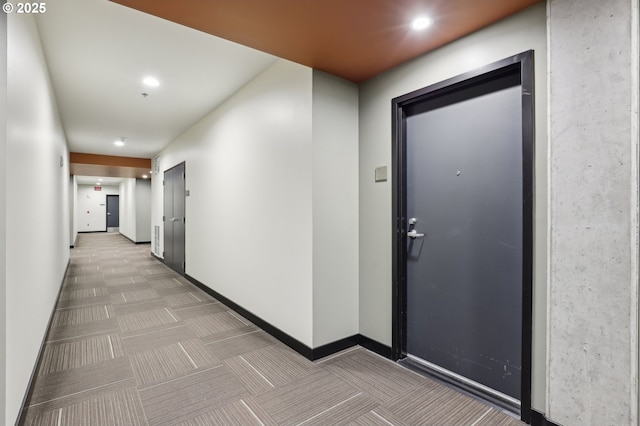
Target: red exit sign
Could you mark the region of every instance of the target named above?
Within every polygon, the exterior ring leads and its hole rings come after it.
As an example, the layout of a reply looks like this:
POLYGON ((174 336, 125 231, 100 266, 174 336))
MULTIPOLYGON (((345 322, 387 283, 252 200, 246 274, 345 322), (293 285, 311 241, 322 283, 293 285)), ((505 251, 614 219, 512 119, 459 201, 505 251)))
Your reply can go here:
POLYGON ((94 191, 101 191, 102 189, 102 187, 100 186, 95 186, 94 189, 94 191))

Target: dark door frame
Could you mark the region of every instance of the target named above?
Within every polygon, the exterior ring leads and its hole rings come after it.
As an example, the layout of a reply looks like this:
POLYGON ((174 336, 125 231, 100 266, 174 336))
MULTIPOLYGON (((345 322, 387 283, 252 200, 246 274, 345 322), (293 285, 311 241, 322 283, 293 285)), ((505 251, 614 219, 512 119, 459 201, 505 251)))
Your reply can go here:
POLYGON ((392 167, 393 171, 392 200, 393 239, 392 244, 392 356, 396 361, 406 357, 407 274, 406 265, 407 230, 406 185, 406 127, 407 109, 423 102, 435 100, 446 94, 472 88, 477 85, 507 74, 520 74, 522 93, 523 215, 522 340, 522 361, 520 414, 523 421, 531 423, 531 375, 532 353, 532 285, 533 263, 533 183, 534 139, 534 106, 533 51, 530 50, 393 99, 392 104, 392 167))
MULTIPOLYGON (((119 202, 119 194, 106 194, 105 203, 105 207, 106 213, 105 211, 106 219, 106 224, 105 231, 108 231, 109 227, 109 197, 118 197, 118 204, 119 202)), ((119 226, 119 207, 118 209, 118 228, 119 226)))

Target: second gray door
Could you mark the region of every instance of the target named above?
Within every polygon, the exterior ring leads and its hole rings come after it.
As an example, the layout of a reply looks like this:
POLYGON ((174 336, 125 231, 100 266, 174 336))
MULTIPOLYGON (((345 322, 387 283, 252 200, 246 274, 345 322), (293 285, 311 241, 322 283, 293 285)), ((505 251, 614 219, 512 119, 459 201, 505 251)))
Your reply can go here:
POLYGON ((119 195, 107 195, 106 198, 107 228, 115 228, 119 227, 119 195))
POLYGON ((164 172, 164 258, 165 264, 179 273, 184 274, 185 270, 185 163, 182 163, 164 172))

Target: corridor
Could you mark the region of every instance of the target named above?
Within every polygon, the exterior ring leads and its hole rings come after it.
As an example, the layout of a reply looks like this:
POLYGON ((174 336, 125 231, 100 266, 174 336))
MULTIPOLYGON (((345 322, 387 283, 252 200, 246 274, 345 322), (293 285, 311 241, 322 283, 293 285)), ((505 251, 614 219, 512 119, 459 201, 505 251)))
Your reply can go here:
POLYGON ((360 347, 356 347, 315 362, 307 360, 202 291, 152 257, 147 244, 134 245, 120 234, 79 234, 47 338, 34 387, 21 422, 26 425, 341 425, 516 425, 520 422, 467 396, 411 372, 360 347))

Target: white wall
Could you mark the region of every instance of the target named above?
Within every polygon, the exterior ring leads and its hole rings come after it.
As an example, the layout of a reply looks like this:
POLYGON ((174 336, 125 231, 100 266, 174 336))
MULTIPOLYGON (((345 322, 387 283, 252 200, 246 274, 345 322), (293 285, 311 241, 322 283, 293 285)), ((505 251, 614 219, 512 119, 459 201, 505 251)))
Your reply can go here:
POLYGON ((125 178, 121 183, 119 187, 120 215, 120 223, 119 232, 134 242, 147 242, 151 241, 151 181, 147 179, 143 179, 125 178))
POLYGON ((77 232, 91 232, 106 231, 106 195, 119 195, 119 186, 103 185, 101 191, 95 191, 95 185, 80 184, 77 190, 77 202, 76 206, 77 216, 77 232))
POLYGON ((126 178, 120 183, 119 190, 119 232, 131 240, 135 242, 136 240, 136 178, 126 178))
POLYGON ((6 241, 11 243, 6 253, 6 413, 4 424, 14 424, 24 397, 69 258, 69 175, 67 146, 34 19, 31 15, 8 15, 8 53, 6 173, 11 179, 6 188, 6 241))
POLYGON ((186 273, 212 288, 276 327, 307 345, 312 347, 312 178, 311 161, 312 69, 281 59, 181 136, 160 154, 160 174, 153 174, 153 224, 162 226, 162 171, 186 160, 186 185, 191 194, 186 200, 186 273))
POLYGON ((358 90, 357 85, 319 71, 313 70, 313 92, 312 195, 313 211, 313 344, 317 347, 358 333, 358 143, 358 90))
POLYGON ((71 237, 70 244, 74 247, 77 239, 78 229, 78 209, 76 208, 77 204, 78 196, 78 185, 76 176, 72 176, 72 191, 70 194, 70 198, 72 198, 71 207, 71 215, 72 221, 71 237))
MULTIPOLYGON (((6 155, 7 139, 7 121, 6 117, 7 105, 7 98, 6 89, 0 92, 0 243, 0 278, 0 422, 6 418, 6 370, 7 366, 6 361, 6 269, 6 197, 6 173, 7 159, 6 155)), ((4 13, 0 15, 0 87, 5 88, 7 83, 7 15, 4 13)))
POLYGON ((538 4, 520 13, 389 71, 362 84, 360 88, 360 308, 360 333, 383 344, 391 346, 392 274, 392 180, 382 183, 374 183, 374 168, 387 165, 391 177, 391 102, 393 98, 530 49, 535 50, 536 143, 534 293, 534 330, 533 406, 544 411, 546 319, 546 235, 547 227, 546 84, 546 13, 544 4, 538 4))
POLYGON ((135 242, 151 242, 151 181, 147 179, 136 179, 135 205, 136 213, 135 217, 136 223, 136 235, 135 242))

